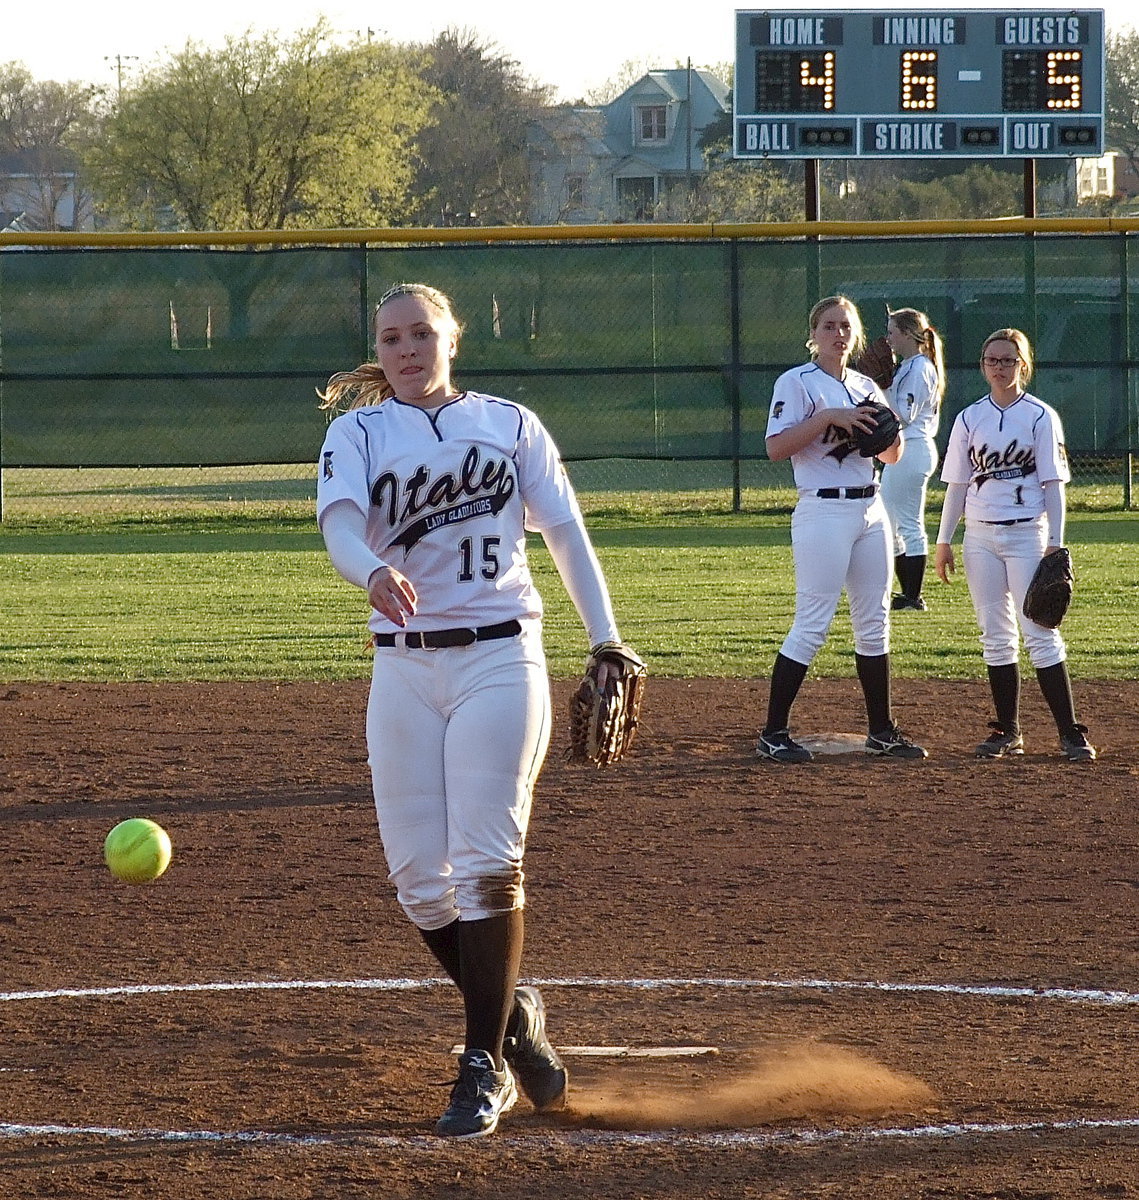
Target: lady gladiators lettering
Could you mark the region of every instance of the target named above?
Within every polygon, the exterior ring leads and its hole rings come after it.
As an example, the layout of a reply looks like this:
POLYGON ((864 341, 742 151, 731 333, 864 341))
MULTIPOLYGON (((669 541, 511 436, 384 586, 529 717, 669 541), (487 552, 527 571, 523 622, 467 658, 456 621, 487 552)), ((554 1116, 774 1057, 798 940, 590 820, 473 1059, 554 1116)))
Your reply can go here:
POLYGON ((1037 471, 1033 446, 1020 447, 1014 438, 1003 451, 990 451, 986 444, 969 449, 969 459, 973 472, 973 481, 978 489, 989 479, 1001 480, 1027 477, 1037 471))
POLYGON ((371 504, 385 511, 387 522, 393 527, 404 526, 391 544, 403 546, 407 552, 422 538, 436 529, 485 515, 498 515, 517 488, 509 459, 505 458, 482 460, 477 447, 471 446, 465 454, 458 476, 446 471, 433 479, 431 469, 421 463, 405 483, 395 472, 385 472, 378 476, 370 490, 371 504))

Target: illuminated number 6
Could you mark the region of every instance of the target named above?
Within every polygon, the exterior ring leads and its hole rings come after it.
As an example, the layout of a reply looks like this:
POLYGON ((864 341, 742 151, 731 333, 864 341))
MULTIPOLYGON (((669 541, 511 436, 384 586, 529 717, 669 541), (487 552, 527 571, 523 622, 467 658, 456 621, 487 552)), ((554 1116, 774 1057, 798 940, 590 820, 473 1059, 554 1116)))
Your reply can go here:
POLYGON ((933 51, 907 51, 902 54, 901 67, 901 87, 900 106, 903 111, 919 110, 931 111, 937 108, 937 53, 933 51))

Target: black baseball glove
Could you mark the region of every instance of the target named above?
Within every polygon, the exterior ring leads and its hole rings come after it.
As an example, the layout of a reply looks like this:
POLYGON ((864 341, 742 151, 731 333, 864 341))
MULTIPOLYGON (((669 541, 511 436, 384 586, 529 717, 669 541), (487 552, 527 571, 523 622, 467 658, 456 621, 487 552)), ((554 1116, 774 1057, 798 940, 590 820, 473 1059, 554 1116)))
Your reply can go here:
POLYGON ((1041 559, 1027 590, 1023 605, 1024 616, 1037 624, 1049 628, 1055 628, 1059 626, 1070 605, 1073 593, 1074 577, 1070 553, 1067 548, 1061 547, 1041 559))
POLYGON ((583 678, 570 699, 570 746, 566 756, 573 761, 588 761, 599 767, 620 761, 628 752, 635 738, 646 676, 645 662, 623 643, 605 642, 592 647, 586 662, 583 678), (601 663, 611 664, 618 670, 609 672, 604 687, 599 683, 601 663))
POLYGON ((869 377, 883 390, 889 387, 893 380, 895 369, 895 361, 893 352, 886 338, 880 337, 867 345, 863 351, 849 364, 857 371, 869 377))
POLYGON ((862 457, 870 458, 888 449, 896 440, 901 430, 901 425, 897 416, 889 406, 872 400, 859 405, 859 413, 869 413, 874 421, 874 426, 870 431, 857 426, 852 428, 852 437, 862 457))

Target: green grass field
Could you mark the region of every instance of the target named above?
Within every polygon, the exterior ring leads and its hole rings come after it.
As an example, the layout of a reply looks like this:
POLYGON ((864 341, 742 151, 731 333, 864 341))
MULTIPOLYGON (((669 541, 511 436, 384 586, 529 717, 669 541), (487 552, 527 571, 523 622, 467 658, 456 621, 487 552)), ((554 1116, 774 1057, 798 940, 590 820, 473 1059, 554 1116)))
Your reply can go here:
MULTIPOLYGON (((355 679, 368 673, 363 594, 335 576, 316 530, 308 503, 224 513, 160 511, 142 516, 59 518, 0 526, 0 681, 280 679, 355 679)), ((792 494, 788 488, 745 493, 744 512, 733 513, 727 491, 628 493, 582 492, 582 502, 606 572, 623 634, 662 676, 765 676, 793 616, 793 577, 788 524, 792 494)), ((1135 559, 1139 514, 1110 509, 1072 489, 1068 534, 1076 565, 1077 597, 1063 628, 1076 678, 1132 678, 1139 674, 1139 570, 1135 559)), ((893 665, 898 677, 972 678, 983 674, 976 628, 963 574, 947 587, 930 574, 927 614, 901 613, 894 622, 893 665)), ((539 538, 532 540, 532 564, 547 606, 546 641, 554 676, 576 675, 585 653, 585 635, 539 538)), ((811 670, 818 675, 853 675, 853 652, 844 602, 826 645, 811 670)), ((939 512, 931 502, 929 525, 934 530, 939 512)))

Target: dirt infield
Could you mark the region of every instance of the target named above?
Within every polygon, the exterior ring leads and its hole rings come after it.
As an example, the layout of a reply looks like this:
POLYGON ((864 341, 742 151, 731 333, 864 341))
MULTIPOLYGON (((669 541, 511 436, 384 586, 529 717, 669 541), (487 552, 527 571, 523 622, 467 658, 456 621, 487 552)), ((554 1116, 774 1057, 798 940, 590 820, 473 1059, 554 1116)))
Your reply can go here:
MULTIPOLYGON (((392 901, 374 825, 361 734, 365 684, 0 685, 0 818, 5 846, 0 909, 4 964, 0 1013, 0 1194, 8 1198, 161 1196, 165 1200, 484 1196, 502 1198, 761 1197, 1139 1197, 1139 1098, 1134 1085, 1139 1028, 1139 684, 1076 682, 1077 700, 1102 757, 1083 767, 1064 762, 1031 677, 1025 684, 1025 758, 987 763, 971 757, 989 714, 984 684, 895 682, 900 723, 931 750, 929 761, 909 764, 838 752, 797 768, 757 762, 752 751, 767 682, 652 679, 634 759, 604 773, 564 763, 557 739, 539 786, 528 857, 528 977, 543 981, 554 1039, 564 1047, 697 1048, 670 1056, 567 1054, 574 1080, 567 1114, 540 1118, 523 1100, 491 1140, 458 1146, 431 1137, 462 1032, 458 1005, 392 901), (174 838, 175 860, 160 881, 136 888, 114 881, 100 863, 102 837, 128 814, 160 819, 174 838)), ((796 709, 797 730, 837 744, 862 727, 855 681, 808 679, 796 709)), ((556 683, 554 700, 563 712, 571 684, 556 683)))

